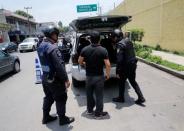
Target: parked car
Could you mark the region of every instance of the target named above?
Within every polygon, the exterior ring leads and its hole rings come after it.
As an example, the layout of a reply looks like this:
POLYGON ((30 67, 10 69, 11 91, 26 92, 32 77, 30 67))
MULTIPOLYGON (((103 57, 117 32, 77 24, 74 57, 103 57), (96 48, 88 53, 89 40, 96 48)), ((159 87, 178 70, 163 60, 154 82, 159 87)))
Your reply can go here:
POLYGON ((111 72, 110 77, 115 77, 116 75, 116 56, 113 49, 111 39, 110 37, 113 31, 118 28, 120 29, 121 27, 130 21, 132 17, 130 16, 95 16, 97 17, 78 18, 80 19, 73 20, 70 24, 70 25, 76 33, 73 35, 74 39, 72 40, 73 44, 72 57, 72 80, 74 87, 80 86, 79 85, 79 83, 86 80, 86 73, 84 67, 81 67, 78 63, 78 58, 82 49, 86 46, 90 44, 89 37, 88 33, 89 33, 90 30, 96 30, 100 32, 101 38, 101 45, 107 49, 109 56, 111 64, 111 72))
POLYGON ((30 38, 25 38, 27 39, 23 40, 23 42, 19 44, 18 48, 20 52, 27 51, 35 51, 37 47, 37 44, 39 40, 37 37, 28 37, 30 38))
POLYGON ((16 73, 20 71, 20 61, 18 57, 16 56, 14 56, 4 52, 5 51, 0 50, 0 77, 7 73, 12 72, 16 73))
POLYGON ((17 51, 18 47, 17 44, 16 44, 13 42, 3 42, 5 43, 0 43, 0 49, 6 52, 10 52, 17 51))

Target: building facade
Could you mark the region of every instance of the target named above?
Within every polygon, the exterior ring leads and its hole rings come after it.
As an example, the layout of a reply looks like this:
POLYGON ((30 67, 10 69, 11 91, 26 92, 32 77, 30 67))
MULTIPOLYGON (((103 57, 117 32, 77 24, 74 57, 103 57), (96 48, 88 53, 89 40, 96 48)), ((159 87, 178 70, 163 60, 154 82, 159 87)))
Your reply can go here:
POLYGON ((9 39, 8 32, 10 28, 10 25, 7 24, 6 21, 5 15, 3 13, 1 9, 0 12, 0 43, 7 42, 11 41, 9 39))
POLYGON ((120 15, 131 15, 132 17, 132 21, 126 25, 123 29, 126 30, 130 29, 139 28, 144 30, 145 34, 143 38, 143 43, 152 46, 160 45, 162 48, 174 51, 174 50, 179 51, 184 51, 184 0, 124 0, 119 6, 109 13, 109 14, 120 15))
POLYGON ((43 23, 38 23, 37 26, 37 33, 35 34, 39 35, 43 33, 41 32, 46 28, 50 26, 57 27, 59 26, 54 22, 41 22, 43 23))
POLYGON ((36 24, 37 24, 34 19, 29 19, 29 22, 28 19, 29 18, 21 16, 14 13, 8 10, 2 9, 1 10, 3 13, 5 17, 6 21, 6 23, 10 25, 12 27, 10 28, 8 33, 11 41, 19 42, 23 40, 24 38, 28 36, 35 35, 36 31, 36 24))

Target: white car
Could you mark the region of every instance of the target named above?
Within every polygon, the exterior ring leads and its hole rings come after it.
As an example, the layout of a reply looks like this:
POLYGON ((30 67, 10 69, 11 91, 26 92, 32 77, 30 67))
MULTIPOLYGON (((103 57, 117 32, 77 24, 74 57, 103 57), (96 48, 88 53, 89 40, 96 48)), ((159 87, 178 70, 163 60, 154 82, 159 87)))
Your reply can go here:
POLYGON ((73 41, 72 39, 73 44, 72 55, 71 53, 72 61, 72 66, 71 70, 72 74, 72 82, 75 88, 80 86, 80 82, 82 82, 86 80, 86 73, 85 68, 79 65, 78 60, 79 55, 82 49, 86 46, 90 44, 88 38, 89 40, 89 35, 88 35, 90 30, 96 30, 100 32, 101 41, 101 45, 105 48, 107 49, 109 55, 109 59, 111 63, 111 68, 110 77, 116 77, 116 50, 113 50, 113 48, 111 40, 111 36, 114 29, 120 28, 131 20, 131 16, 95 16, 97 17, 92 17, 80 18, 71 22, 70 25, 76 33, 74 33, 73 41))
POLYGON ((19 44, 18 48, 20 52, 27 51, 31 51, 29 50, 34 51, 35 51, 37 47, 37 42, 38 44, 39 39, 35 37, 28 37, 30 38, 26 38, 23 42, 19 44))

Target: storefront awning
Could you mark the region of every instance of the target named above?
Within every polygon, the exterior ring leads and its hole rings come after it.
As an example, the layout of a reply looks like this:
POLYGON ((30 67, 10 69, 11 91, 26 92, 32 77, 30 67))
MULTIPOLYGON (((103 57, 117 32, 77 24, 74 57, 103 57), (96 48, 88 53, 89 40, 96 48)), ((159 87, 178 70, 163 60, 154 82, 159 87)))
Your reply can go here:
POLYGON ((8 24, 4 23, 0 23, 0 30, 8 30, 12 27, 8 24))

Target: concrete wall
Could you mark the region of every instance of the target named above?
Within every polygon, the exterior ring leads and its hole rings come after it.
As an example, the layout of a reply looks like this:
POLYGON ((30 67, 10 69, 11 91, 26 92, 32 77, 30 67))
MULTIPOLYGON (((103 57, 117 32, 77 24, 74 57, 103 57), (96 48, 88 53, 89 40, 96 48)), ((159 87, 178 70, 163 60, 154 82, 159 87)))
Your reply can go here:
POLYGON ((153 46, 157 44, 161 45, 162 48, 171 50, 184 51, 184 0, 126 0, 120 4, 117 8, 110 12, 110 14, 123 15, 131 15, 133 20, 124 27, 124 30, 126 30, 134 28, 140 28, 144 29, 145 33, 145 35, 143 38, 143 43, 146 44, 153 46))

